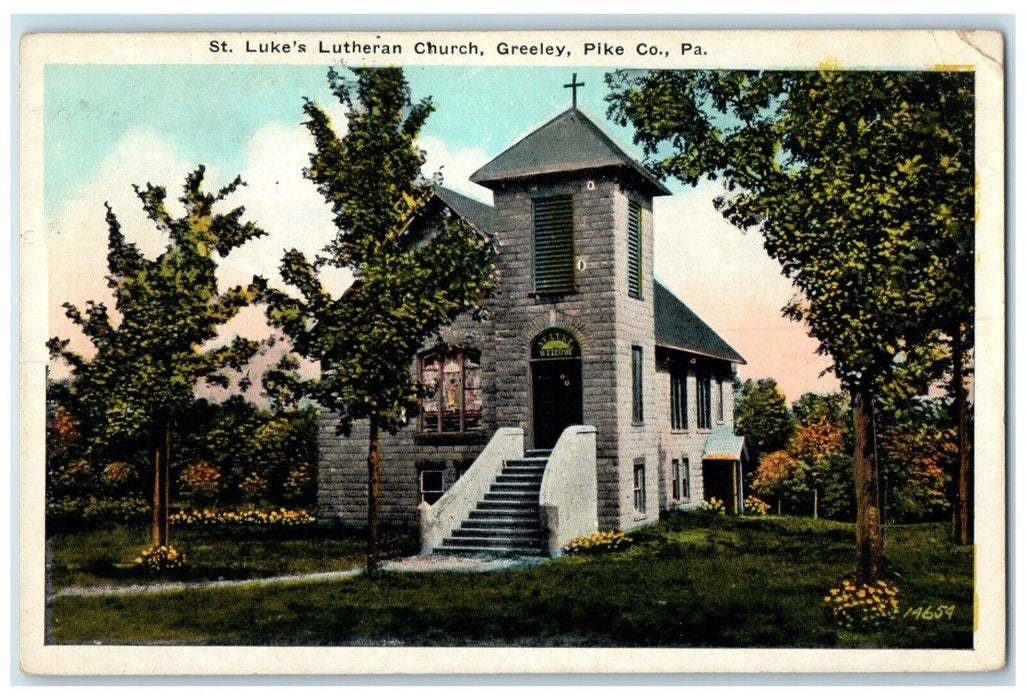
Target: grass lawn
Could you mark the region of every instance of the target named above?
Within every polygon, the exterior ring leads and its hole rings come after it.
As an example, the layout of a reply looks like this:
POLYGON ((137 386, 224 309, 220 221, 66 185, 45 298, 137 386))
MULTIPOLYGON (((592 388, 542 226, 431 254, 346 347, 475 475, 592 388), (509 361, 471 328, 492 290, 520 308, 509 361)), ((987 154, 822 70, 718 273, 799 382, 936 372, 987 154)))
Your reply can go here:
POLYGON ((262 645, 408 644, 412 645, 818 647, 969 648, 972 644, 972 548, 951 546, 941 524, 888 528, 889 579, 901 587, 902 613, 920 606, 955 606, 951 619, 925 620, 910 614, 879 633, 861 634, 837 630, 824 616, 823 595, 852 569, 854 536, 852 525, 800 518, 740 518, 679 515, 634 533, 635 547, 615 554, 566 556, 537 566, 482 573, 385 573, 376 582, 365 578, 128 596, 58 597, 51 608, 51 635, 55 643, 162 641, 166 642, 262 645))
MULTIPOLYGON (((277 529, 244 527, 233 530, 173 527, 171 541, 186 553, 186 564, 181 570, 170 572, 160 580, 197 581, 236 580, 312 572, 344 570, 361 566, 365 563, 365 544, 362 531, 309 525, 277 529)), ((123 526, 105 530, 50 537, 48 547, 51 555, 50 582, 53 589, 74 585, 92 585, 148 583, 155 579, 133 563, 148 543, 148 528, 144 526, 123 526)), ((384 558, 411 555, 420 549, 412 531, 382 527, 380 539, 381 552, 384 558)))

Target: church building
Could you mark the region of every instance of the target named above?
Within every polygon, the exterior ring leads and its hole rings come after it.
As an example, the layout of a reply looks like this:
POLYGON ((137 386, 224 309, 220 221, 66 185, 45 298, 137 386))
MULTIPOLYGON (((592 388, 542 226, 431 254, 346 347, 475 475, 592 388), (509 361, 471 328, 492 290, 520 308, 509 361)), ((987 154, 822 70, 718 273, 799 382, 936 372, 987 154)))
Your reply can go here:
MULTIPOLYGON (((542 125, 477 170, 470 180, 493 191, 493 206, 439 186, 435 201, 495 241, 499 281, 482 320, 464 317, 442 330, 443 343, 424 348, 411 369, 433 391, 399 434, 381 436, 380 513, 384 521, 419 521, 424 552, 491 554, 555 554, 575 536, 607 529, 631 529, 658 519, 660 513, 718 498, 731 510, 742 508, 743 439, 734 432, 734 377, 743 358, 653 276, 653 198, 670 194, 668 189, 575 105, 542 125)), ((354 524, 365 522, 367 493, 365 461, 369 426, 358 422, 347 439, 335 434, 335 416, 322 413, 317 505, 319 519, 354 524)))

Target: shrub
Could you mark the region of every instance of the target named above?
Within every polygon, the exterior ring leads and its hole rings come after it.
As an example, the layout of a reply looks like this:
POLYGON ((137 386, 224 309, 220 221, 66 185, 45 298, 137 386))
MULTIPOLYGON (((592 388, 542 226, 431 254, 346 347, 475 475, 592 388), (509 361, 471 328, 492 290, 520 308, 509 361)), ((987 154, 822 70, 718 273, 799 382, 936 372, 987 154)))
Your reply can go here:
POLYGON ((267 493, 268 487, 268 482, 266 478, 256 472, 251 472, 239 486, 240 490, 245 497, 251 500, 261 498, 267 493))
POLYGON ((180 568, 185 562, 186 558, 184 553, 173 545, 165 546, 159 546, 153 545, 144 550, 140 557, 136 558, 135 562, 144 568, 151 574, 156 574, 180 568))
POLYGON ((827 616, 842 628, 858 631, 868 631, 880 629, 885 623, 897 619, 900 611, 899 587, 878 580, 875 584, 862 584, 858 586, 845 579, 838 587, 832 588, 824 600, 827 616))
POLYGON ((770 512, 770 505, 756 496, 752 495, 746 497, 744 503, 744 515, 763 516, 770 512))
POLYGON ((217 492, 221 478, 221 470, 215 465, 206 461, 200 461, 188 465, 182 472, 179 481, 185 495, 205 499, 212 498, 217 492))
POLYGON ((152 512, 150 502, 136 497, 114 498, 75 498, 65 497, 47 501, 47 532, 70 532, 118 524, 129 524, 145 522, 152 512))
POLYGON ((700 507, 701 511, 709 512, 719 514, 721 515, 726 513, 725 505, 723 501, 715 497, 710 497, 708 501, 703 501, 700 507))
POLYGON ((625 549, 630 546, 633 540, 621 531, 617 530, 596 532, 590 535, 576 537, 562 550, 568 554, 597 553, 617 551, 625 549))
POLYGON ((102 478, 104 482, 112 486, 117 486, 122 484, 128 480, 132 473, 133 469, 129 463, 121 461, 116 461, 108 464, 104 469, 102 473, 102 478))

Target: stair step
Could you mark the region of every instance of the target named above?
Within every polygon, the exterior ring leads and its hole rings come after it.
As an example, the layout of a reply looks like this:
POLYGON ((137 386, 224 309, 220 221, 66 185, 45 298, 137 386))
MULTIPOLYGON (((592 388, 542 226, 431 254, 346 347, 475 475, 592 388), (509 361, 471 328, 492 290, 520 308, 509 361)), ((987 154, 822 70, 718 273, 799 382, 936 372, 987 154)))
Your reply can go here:
POLYGON ((505 461, 505 466, 532 467, 539 467, 543 468, 548 462, 548 457, 527 457, 523 458, 519 458, 505 461))
POLYGON ((475 547, 536 548, 540 548, 540 540, 536 537, 504 537, 500 536, 484 537, 478 537, 454 535, 444 539, 442 546, 475 547))
POLYGON ((521 482, 512 482, 508 483, 505 482, 501 483, 494 483, 490 488, 489 493, 495 494, 506 493, 520 494, 537 496, 540 490, 538 484, 534 484, 521 482))
POLYGON ((497 524, 495 525, 512 523, 536 526, 539 520, 537 511, 519 510, 511 510, 495 509, 493 510, 476 510, 471 512, 464 524, 474 523, 476 527, 477 523, 497 524))
POLYGON ((535 486, 539 486, 543 477, 543 472, 540 471, 528 473, 514 472, 504 472, 496 477, 495 483, 508 483, 527 484, 535 486))
POLYGON ((440 554, 498 557, 541 556, 548 554, 542 543, 539 515, 539 493, 551 450, 529 450, 523 458, 507 460, 486 493, 467 517, 433 552, 440 554))
POLYGON ((434 553, 438 554, 460 556, 477 556, 501 558, 509 558, 519 556, 545 556, 541 547, 516 547, 512 548, 497 546, 447 546, 443 545, 435 549, 434 553))
POLYGON ((482 536, 492 535, 509 536, 528 536, 539 537, 538 523, 495 523, 489 525, 475 521, 466 523, 455 531, 453 535, 482 536))

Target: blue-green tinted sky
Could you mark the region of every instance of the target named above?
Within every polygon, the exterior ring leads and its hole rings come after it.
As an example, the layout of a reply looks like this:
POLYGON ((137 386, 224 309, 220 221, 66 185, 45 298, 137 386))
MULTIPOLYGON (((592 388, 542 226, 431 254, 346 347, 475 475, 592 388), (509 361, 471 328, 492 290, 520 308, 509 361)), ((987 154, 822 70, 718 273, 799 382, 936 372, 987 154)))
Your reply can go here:
MULTIPOLYGON (((135 65, 48 65, 45 74, 46 213, 50 216, 80 187, 94 179, 102 162, 113 153, 122 137, 131 130, 143 128, 159 134, 187 162, 202 163, 227 173, 240 171, 250 136, 271 122, 289 126, 301 123, 304 96, 329 105, 337 101, 327 88, 326 67, 311 66, 135 65)), ((430 95, 437 106, 422 135, 439 138, 453 148, 479 148, 491 157, 510 145, 513 139, 570 106, 570 91, 563 88, 574 69, 556 68, 435 66, 405 68, 415 100, 430 95)), ((605 69, 578 68, 579 105, 601 120, 622 143, 629 143, 630 133, 605 121, 605 69)))
MULTIPOLYGON (((150 181, 176 191, 185 175, 199 163, 208 166, 208 188, 220 186, 239 173, 249 185, 233 195, 233 205, 240 204, 270 234, 232 253, 218 271, 225 284, 243 283, 257 273, 274 280, 283 250, 296 246, 313 256, 334 234, 329 208, 302 174, 312 142, 301 125, 303 97, 310 97, 341 117, 341 109, 328 87, 327 66, 51 65, 46 67, 44 88, 45 212, 49 227, 50 334, 73 338, 76 351, 90 351, 64 315, 61 302, 104 298, 105 237, 104 203, 109 201, 124 228, 151 255, 164 243, 142 214, 130 187, 150 181)), ((780 310, 794 291, 763 251, 758 235, 743 235, 727 224, 711 204, 720 184, 706 182, 693 191, 668 182, 675 195, 655 201, 655 273, 750 362, 740 370, 743 377, 774 376, 792 399, 808 390, 830 390, 834 380, 818 376, 826 364, 802 326, 780 318, 780 310)), ((563 88, 575 71, 583 85, 577 103, 628 149, 632 133, 605 120, 604 68, 406 66, 414 100, 431 95, 436 106, 421 135, 430 170, 444 165, 447 185, 487 200, 488 192, 467 182, 469 174, 571 103, 570 91, 563 88)), ((267 334, 258 309, 230 332, 267 334)))

